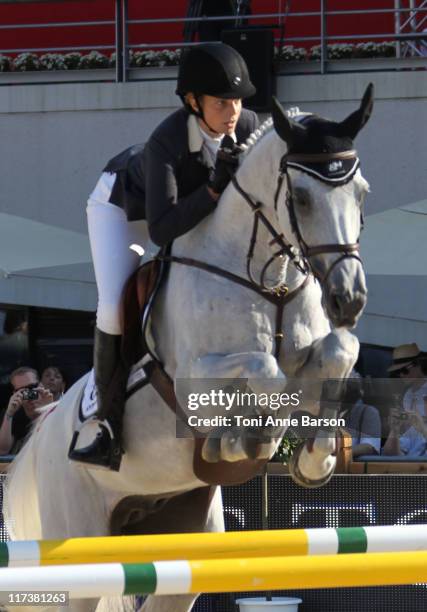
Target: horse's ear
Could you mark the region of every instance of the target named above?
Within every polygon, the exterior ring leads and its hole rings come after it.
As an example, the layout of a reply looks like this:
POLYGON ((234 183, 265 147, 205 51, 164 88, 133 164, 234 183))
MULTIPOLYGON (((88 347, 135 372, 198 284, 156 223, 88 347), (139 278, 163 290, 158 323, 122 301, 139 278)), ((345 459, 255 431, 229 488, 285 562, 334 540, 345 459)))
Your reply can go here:
POLYGON ((286 142, 289 148, 304 139, 306 135, 306 128, 289 118, 279 102, 274 95, 272 98, 272 116, 274 127, 280 138, 286 142))
POLYGON ((372 113, 374 98, 374 87, 371 82, 367 87, 363 96, 359 109, 354 112, 341 122, 340 127, 341 135, 350 137, 353 140, 368 121, 372 113))

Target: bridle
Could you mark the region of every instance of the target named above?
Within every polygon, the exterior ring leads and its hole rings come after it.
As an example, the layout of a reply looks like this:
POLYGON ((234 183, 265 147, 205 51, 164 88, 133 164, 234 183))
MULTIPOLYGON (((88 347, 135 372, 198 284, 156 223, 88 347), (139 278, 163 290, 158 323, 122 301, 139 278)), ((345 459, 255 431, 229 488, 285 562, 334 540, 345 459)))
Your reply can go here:
POLYGON ((342 185, 351 180, 359 167, 356 151, 352 150, 340 153, 307 155, 308 154, 286 154, 282 157, 274 200, 274 207, 277 212, 279 194, 286 176, 288 189, 286 202, 292 229, 297 238, 302 257, 297 248, 287 241, 284 235, 276 230, 263 212, 263 203, 255 200, 241 187, 235 175, 230 172, 230 180, 236 190, 254 213, 254 222, 247 257, 247 279, 209 263, 186 257, 180 257, 163 253, 156 257, 162 261, 194 267, 219 276, 252 290, 276 306, 275 355, 278 359, 283 338, 282 323, 284 307, 302 291, 308 283, 310 270, 321 283, 325 283, 333 268, 343 259, 354 258, 361 262, 359 254, 359 241, 353 244, 330 244, 311 246, 307 245, 302 236, 295 212, 293 192, 288 167, 295 167, 313 175, 329 184, 342 185), (283 284, 269 288, 265 283, 265 278, 268 268, 276 259, 288 257, 298 271, 304 274, 305 278, 301 284, 290 292, 287 285, 283 284), (258 283, 253 276, 251 267, 260 223, 264 225, 271 236, 269 247, 277 245, 278 249, 265 264, 261 272, 260 280, 258 283), (343 178, 331 179, 319 175, 308 165, 355 159, 351 169, 343 178), (322 278, 310 263, 310 258, 321 253, 343 253, 331 265, 322 278))
MULTIPOLYGON (((304 239, 298 223, 295 207, 295 202, 293 186, 289 172, 289 168, 295 168, 331 186, 341 186, 352 180, 360 165, 356 150, 351 150, 335 153, 305 154, 285 154, 281 159, 274 205, 276 212, 278 207, 278 200, 285 176, 288 188, 286 203, 292 230, 297 239, 300 250, 306 263, 310 268, 314 276, 324 285, 335 266, 345 259, 354 258, 362 263, 359 253, 359 241, 360 233, 355 243, 327 244, 309 246, 304 239), (337 257, 322 276, 311 264, 310 259, 316 255, 338 253, 342 255, 337 257), (336 166, 340 167, 340 162, 347 162, 349 169, 339 176, 333 176, 333 170, 336 166), (319 167, 323 168, 323 172, 319 172, 319 167)), ((363 214, 361 210, 360 225, 362 231, 364 223, 363 214)))

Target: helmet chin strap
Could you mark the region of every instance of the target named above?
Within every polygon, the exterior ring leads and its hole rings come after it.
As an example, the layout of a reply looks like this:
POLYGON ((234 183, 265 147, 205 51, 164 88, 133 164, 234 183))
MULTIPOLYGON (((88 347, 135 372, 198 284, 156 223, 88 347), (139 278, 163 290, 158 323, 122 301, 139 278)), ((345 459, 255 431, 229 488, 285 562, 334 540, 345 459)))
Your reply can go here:
POLYGON ((195 97, 195 99, 197 107, 197 112, 195 112, 196 116, 198 116, 202 120, 212 133, 217 134, 215 135, 220 136, 224 134, 222 133, 217 131, 210 126, 207 122, 204 116, 203 110, 199 102, 199 97, 195 97))

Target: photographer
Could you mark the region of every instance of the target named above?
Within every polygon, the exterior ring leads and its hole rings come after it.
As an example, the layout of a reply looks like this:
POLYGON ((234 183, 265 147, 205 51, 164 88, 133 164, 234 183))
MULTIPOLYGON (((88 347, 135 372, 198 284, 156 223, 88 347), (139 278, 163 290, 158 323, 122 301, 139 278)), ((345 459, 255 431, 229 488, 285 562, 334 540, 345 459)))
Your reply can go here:
POLYGON ((14 391, 8 403, 0 430, 0 454, 14 454, 19 450, 31 429, 32 423, 38 416, 38 409, 52 402, 53 398, 52 393, 40 384, 37 371, 28 367, 20 367, 12 372, 10 376, 10 382, 14 391))
POLYGON ((427 430, 427 375, 424 357, 416 343, 398 346, 393 352, 393 362, 388 371, 398 375, 401 380, 408 380, 408 386, 404 394, 401 408, 393 408, 390 417, 390 432, 382 451, 382 455, 396 455, 419 456, 426 454, 427 446, 426 434, 427 430))

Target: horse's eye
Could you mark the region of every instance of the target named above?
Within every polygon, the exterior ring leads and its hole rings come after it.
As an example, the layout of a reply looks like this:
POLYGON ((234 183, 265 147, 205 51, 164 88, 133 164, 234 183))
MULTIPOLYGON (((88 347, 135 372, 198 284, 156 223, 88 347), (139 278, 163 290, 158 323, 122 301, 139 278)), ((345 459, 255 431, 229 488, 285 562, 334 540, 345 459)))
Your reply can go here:
POLYGON ((300 188, 296 188, 294 192, 295 204, 297 206, 301 208, 308 208, 310 204, 310 199, 308 194, 306 190, 300 188))

